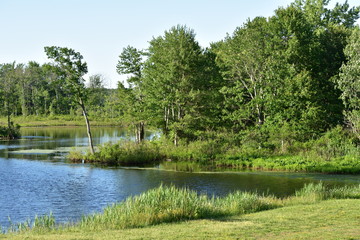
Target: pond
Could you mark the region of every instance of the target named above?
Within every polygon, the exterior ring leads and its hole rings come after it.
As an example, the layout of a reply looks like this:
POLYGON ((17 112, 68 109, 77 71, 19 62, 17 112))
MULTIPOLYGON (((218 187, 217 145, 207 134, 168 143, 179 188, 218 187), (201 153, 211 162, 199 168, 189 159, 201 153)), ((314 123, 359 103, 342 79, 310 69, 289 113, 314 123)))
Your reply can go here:
MULTIPOLYGON (((360 184, 360 176, 354 175, 332 175, 276 172, 211 172, 195 173, 164 171, 158 166, 146 169, 126 168, 100 168, 85 164, 70 164, 65 162, 63 157, 65 152, 74 147, 83 148, 87 146, 86 129, 81 127, 47 127, 43 128, 22 128, 23 139, 15 141, 0 141, 0 226, 6 227, 10 226, 10 221, 14 223, 22 222, 37 215, 48 214, 52 212, 58 222, 76 221, 83 215, 101 211, 107 205, 124 200, 129 196, 138 194, 162 184, 189 188, 201 193, 220 196, 236 190, 265 192, 280 196, 284 196, 292 194, 306 183, 322 181, 329 185, 360 184)), ((125 129, 110 127, 93 128, 94 144, 100 144, 126 138, 132 138, 125 129)), ((148 132, 145 137, 152 138, 154 134, 148 132)))

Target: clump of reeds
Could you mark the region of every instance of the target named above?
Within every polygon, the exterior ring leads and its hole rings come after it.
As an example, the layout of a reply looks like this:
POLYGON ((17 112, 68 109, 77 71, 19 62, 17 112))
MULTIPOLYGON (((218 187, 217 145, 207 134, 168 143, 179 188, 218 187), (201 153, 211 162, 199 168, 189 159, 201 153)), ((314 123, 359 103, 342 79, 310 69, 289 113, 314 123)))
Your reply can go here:
POLYGON ((29 219, 23 222, 19 223, 13 223, 9 217, 10 227, 5 232, 22 232, 30 230, 37 231, 45 231, 50 230, 55 228, 56 224, 55 218, 51 212, 49 215, 37 216, 32 220, 29 219))
POLYGON ((135 227, 140 227, 165 222, 171 222, 194 219, 232 215, 258 211, 275 207, 271 197, 264 197, 254 193, 249 193, 237 192, 224 197, 209 197, 203 194, 199 196, 196 192, 186 188, 180 189, 173 186, 168 187, 164 186, 160 187, 149 191, 138 196, 128 198, 123 202, 106 208, 102 214, 96 214, 89 216, 83 217, 80 223, 80 227, 95 229, 101 229, 106 228, 117 229, 135 227))
POLYGON ((69 224, 60 226, 55 224, 55 219, 52 214, 46 216, 36 217, 34 221, 29 220, 24 223, 18 224, 12 224, 8 232, 16 232, 29 230, 38 231, 47 231, 58 228, 65 228, 69 227, 90 230, 121 229, 128 228, 141 227, 168 222, 177 222, 185 220, 225 217, 261 211, 286 206, 298 204, 309 204, 329 199, 338 199, 353 198, 360 199, 360 186, 349 186, 332 188, 328 188, 321 182, 316 184, 312 183, 306 185, 292 196, 283 199, 272 196, 267 196, 256 193, 238 191, 227 195, 223 197, 216 197, 198 193, 187 188, 177 188, 174 186, 167 186, 161 185, 157 188, 148 191, 137 196, 128 197, 125 201, 109 206, 101 213, 85 216, 77 224, 69 224))
POLYGON ((107 165, 130 166, 140 166, 148 164, 155 163, 159 162, 164 159, 163 155, 159 151, 157 144, 153 142, 145 142, 138 144, 134 142, 130 141, 121 141, 115 144, 107 143, 99 147, 99 151, 95 152, 95 154, 88 154, 81 157, 85 160, 85 162, 95 163, 107 165))

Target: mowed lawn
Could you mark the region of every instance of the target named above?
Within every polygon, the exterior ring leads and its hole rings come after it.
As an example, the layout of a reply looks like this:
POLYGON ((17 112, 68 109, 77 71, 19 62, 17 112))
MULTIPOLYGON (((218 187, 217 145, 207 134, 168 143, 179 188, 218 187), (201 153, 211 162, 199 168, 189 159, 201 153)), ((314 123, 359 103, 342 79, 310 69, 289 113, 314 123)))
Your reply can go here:
POLYGON ((348 199, 343 200, 330 200, 308 205, 298 205, 286 207, 250 214, 232 217, 215 219, 197 220, 175 223, 157 225, 149 227, 121 230, 106 230, 95 232, 85 232, 77 229, 63 230, 45 233, 33 233, 29 232, 18 235, 0 235, 0 239, 47 239, 60 240, 71 239, 113 239, 360 239, 360 200, 348 199))

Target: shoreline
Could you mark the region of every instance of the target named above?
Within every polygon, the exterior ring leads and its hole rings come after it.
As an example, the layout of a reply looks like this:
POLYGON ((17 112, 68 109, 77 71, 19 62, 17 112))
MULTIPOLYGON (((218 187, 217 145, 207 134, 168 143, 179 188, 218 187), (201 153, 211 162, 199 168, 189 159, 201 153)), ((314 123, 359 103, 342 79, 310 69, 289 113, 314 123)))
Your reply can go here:
MULTIPOLYGON (((37 127, 68 126, 79 127, 86 126, 85 120, 84 120, 83 116, 58 115, 57 115, 52 116, 23 116, 13 117, 12 120, 14 123, 20 125, 20 127, 37 127)), ((121 126, 122 124, 119 119, 115 119, 103 118, 96 117, 93 119, 90 117, 91 126, 121 126)), ((7 118, 3 117, 0 117, 0 125, 6 125, 7 118)))
MULTIPOLYGON (((315 224, 323 227, 328 225, 334 235, 338 231, 331 228, 335 225, 323 220, 329 218, 345 225, 356 225, 359 221, 356 212, 360 210, 360 186, 336 188, 326 188, 321 184, 307 184, 293 195, 285 198, 279 198, 271 196, 262 196, 256 193, 238 192, 214 199, 200 196, 193 191, 184 188, 166 187, 161 186, 115 204, 104 209, 103 212, 85 216, 79 222, 63 224, 56 224, 54 216, 50 215, 37 217, 33 222, 29 221, 25 223, 16 225, 21 228, 5 234, 0 234, 0 238, 22 239, 26 236, 29 239, 55 239, 61 234, 73 239, 80 234, 112 233, 116 230, 118 236, 126 237, 129 231, 137 232, 142 231, 153 235, 155 228, 163 231, 188 225, 190 227, 182 230, 180 235, 174 232, 175 236, 188 238, 191 233, 198 235, 198 231, 194 231, 199 221, 207 224, 201 224, 202 232, 201 236, 205 239, 207 235, 202 234, 213 231, 213 223, 218 222, 222 225, 234 219, 243 219, 235 224, 238 235, 244 237, 252 236, 259 231, 246 232, 242 227, 243 220, 256 216, 257 220, 266 223, 270 218, 281 224, 274 229, 269 226, 259 229, 260 233, 269 234, 269 228, 273 232, 283 231, 281 225, 289 225, 289 231, 298 231, 298 221, 309 224, 309 233, 318 234, 316 230, 312 230, 315 224), (307 215, 312 221, 301 220, 307 215), (294 216, 299 219, 294 223, 294 216), (337 218, 333 218, 334 214, 337 214, 337 218), (30 225, 37 221, 37 225, 30 225)), ((226 232, 219 231, 215 236, 219 237, 228 236, 226 232)), ((90 239, 107 239, 98 234, 96 238, 90 239)), ((347 234, 351 234, 352 227, 347 234)))

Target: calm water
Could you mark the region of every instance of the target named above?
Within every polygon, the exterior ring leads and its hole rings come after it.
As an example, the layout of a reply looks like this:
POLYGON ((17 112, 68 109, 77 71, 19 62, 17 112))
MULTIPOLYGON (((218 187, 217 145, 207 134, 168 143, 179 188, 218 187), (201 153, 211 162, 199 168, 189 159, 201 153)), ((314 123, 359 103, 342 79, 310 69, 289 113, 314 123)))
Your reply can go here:
MULTIPOLYGON (((223 195, 236 190, 246 190, 272 193, 278 196, 285 196, 293 193, 307 183, 321 181, 330 185, 360 184, 360 176, 283 173, 249 172, 207 173, 190 173, 163 171, 156 169, 132 169, 98 168, 83 164, 68 164, 63 162, 61 156, 72 147, 83 147, 87 145, 86 128, 66 128, 59 127, 55 128, 22 128, 23 140, 8 142, 0 142, 0 225, 4 227, 9 226, 9 217, 13 223, 24 221, 37 215, 53 213, 58 222, 78 220, 82 215, 100 211, 109 204, 120 201, 131 195, 135 195, 158 186, 162 183, 166 185, 173 184, 180 187, 188 187, 199 192, 218 195, 223 195)), ((122 138, 128 138, 127 133, 124 129, 116 128, 93 128, 94 144, 118 140, 122 138)), ((148 138, 152 137, 151 133, 147 133, 148 138)))

